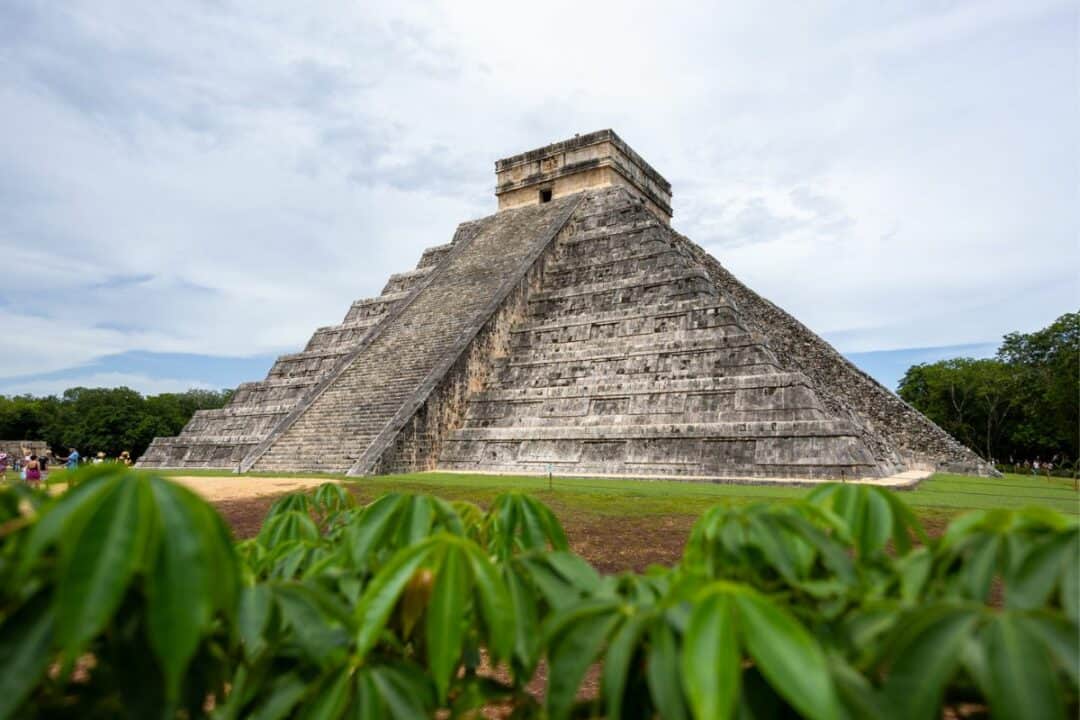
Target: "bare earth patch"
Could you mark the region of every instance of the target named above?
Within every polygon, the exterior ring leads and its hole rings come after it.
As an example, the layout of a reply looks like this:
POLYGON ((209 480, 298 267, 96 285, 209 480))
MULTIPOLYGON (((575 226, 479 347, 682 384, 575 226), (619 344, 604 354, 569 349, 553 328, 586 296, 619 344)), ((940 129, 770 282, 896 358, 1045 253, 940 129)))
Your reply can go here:
POLYGON ((274 496, 297 491, 312 490, 328 480, 306 478, 233 476, 176 476, 169 479, 187 486, 210 502, 245 500, 262 497, 274 496))

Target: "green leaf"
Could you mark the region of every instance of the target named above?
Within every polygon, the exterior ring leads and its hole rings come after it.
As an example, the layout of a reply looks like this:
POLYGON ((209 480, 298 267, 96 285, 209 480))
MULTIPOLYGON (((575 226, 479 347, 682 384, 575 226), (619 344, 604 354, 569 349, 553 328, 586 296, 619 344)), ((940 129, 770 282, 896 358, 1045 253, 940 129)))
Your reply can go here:
POLYGON ((513 653, 516 661, 515 679, 519 681, 527 680, 531 676, 537 662, 540 645, 539 618, 536 595, 528 584, 528 581, 519 574, 517 565, 508 563, 504 567, 503 573, 510 598, 513 623, 513 653))
POLYGON ((408 547, 429 536, 434 515, 434 508, 431 498, 425 495, 407 496, 403 515, 398 530, 399 547, 408 547))
POLYGON ((515 646, 515 615, 511 597, 496 568, 480 548, 470 541, 464 545, 469 562, 482 615, 489 634, 488 640, 489 650, 496 661, 509 658, 515 646))
POLYGON ((978 616, 971 609, 948 606, 934 606, 920 612, 898 626, 899 640, 893 649, 891 666, 884 687, 884 694, 896 717, 919 720, 940 717, 940 707, 945 687, 949 684, 959 662, 963 646, 978 616))
POLYGON ((900 589, 901 599, 907 603, 911 603, 921 596, 933 567, 933 557, 927 547, 921 547, 902 556, 897 560, 895 565, 900 581, 900 589))
POLYGON ((989 699, 990 709, 995 717, 1010 718, 1038 718, 1048 720, 1065 717, 1064 701, 1060 685, 1041 641, 1013 619, 1008 612, 995 618, 988 627, 985 635, 987 664, 990 684, 982 689, 989 699))
POLYGON ((329 667, 343 660, 347 652, 348 638, 346 622, 341 616, 342 610, 334 606, 332 599, 316 586, 292 582, 273 585, 273 590, 285 624, 291 631, 290 638, 301 650, 308 660, 324 668, 329 667))
POLYGON ((866 557, 882 551, 893 532, 893 513, 888 501, 877 488, 861 486, 859 490, 865 493, 865 504, 863 508, 864 517, 861 523, 860 530, 857 541, 861 557, 866 557))
POLYGON ((94 477, 71 489, 52 504, 46 507, 33 527, 25 545, 21 552, 16 573, 16 579, 22 580, 46 548, 58 542, 62 534, 66 534, 69 538, 77 536, 102 498, 114 492, 118 483, 122 481, 123 475, 111 473, 94 477))
POLYGON ((848 584, 855 582, 854 566, 843 545, 827 535, 803 517, 793 514, 777 517, 783 525, 819 552, 824 563, 837 577, 842 582, 848 584))
POLYGON ((290 673, 273 679, 269 691, 269 695, 248 718, 252 720, 280 720, 288 716, 307 691, 309 685, 295 673, 290 673))
POLYGON ((81 531, 74 537, 65 538, 65 556, 59 574, 56 607, 58 641, 62 644, 68 661, 78 655, 89 641, 105 627, 119 605, 135 572, 143 566, 150 539, 150 520, 152 513, 149 488, 141 475, 127 475, 116 483, 112 491, 102 496, 81 531))
POLYGON ((379 498, 364 509, 358 520, 351 524, 346 532, 346 536, 352 561, 358 570, 365 571, 370 567, 370 555, 387 534, 392 518, 405 499, 399 494, 388 494, 379 498))
POLYGON ((686 703, 681 690, 679 657, 675 635, 670 625, 660 615, 651 625, 649 631, 650 644, 648 654, 646 678, 653 700, 662 717, 668 720, 682 720, 687 717, 686 703))
MULTIPOLYGON (((423 674, 408 670, 401 670, 391 667, 379 667, 370 671, 371 682, 378 694, 380 705, 388 709, 390 717, 400 720, 417 720, 431 716, 430 708, 434 703, 429 687, 423 683, 423 674)), ((360 717, 386 717, 385 713, 380 712, 376 714, 360 717)))
POLYGON ((1054 588, 1063 580, 1067 563, 1075 564, 1080 563, 1080 559, 1070 553, 1074 546, 1073 537, 1065 533, 1061 533, 1031 547, 1022 562, 1016 575, 1006 583, 1006 605, 1011 608, 1028 609, 1039 608, 1045 604, 1054 588))
POLYGON ((467 587, 466 569, 461 550, 455 547, 449 547, 437 574, 426 618, 426 637, 429 666, 436 686, 439 702, 445 701, 450 681, 459 663, 464 635, 464 616, 467 587))
POLYGON ((374 646, 392 611, 401 593, 412 576, 432 551, 433 546, 429 540, 399 551, 393 557, 374 577, 363 594, 355 611, 358 629, 357 640, 357 653, 362 658, 374 646))
POLYGON ((762 517, 752 517, 749 526, 750 534, 754 542, 760 549, 771 566, 789 583, 796 583, 800 579, 795 569, 795 552, 791 545, 791 537, 785 533, 778 532, 771 522, 766 522, 762 517))
POLYGON ((305 512, 293 510, 287 510, 273 516, 269 517, 261 529, 257 539, 265 548, 272 549, 282 544, 294 541, 303 541, 315 544, 319 539, 319 530, 309 515, 305 512))
POLYGON ((259 653, 265 646, 266 642, 263 635, 273 610, 273 597, 269 586, 265 584, 259 584, 254 586, 245 587, 241 593, 238 620, 238 626, 240 637, 245 647, 245 653, 249 660, 259 653))
POLYGON ((632 661, 645 628, 646 616, 638 614, 626 618, 609 645, 603 664, 603 694, 606 700, 607 718, 622 718, 622 705, 632 661))
POLYGON ((1016 621, 1022 623, 1028 633, 1039 638, 1075 688, 1080 685, 1080 635, 1075 624, 1060 617, 1057 613, 1037 612, 1028 614, 1015 616, 1016 621))
POLYGON ((35 596, 0 626, 0 720, 12 718, 42 679, 50 662, 54 623, 54 617, 43 597, 35 596))
POLYGON ((584 594, 593 594, 600 585, 601 578, 598 572, 587 562, 579 556, 565 551, 554 551, 546 553, 544 557, 551 567, 555 570, 575 588, 584 594))
MULTIPOLYGON (((1066 563, 1064 573, 1062 577, 1060 595, 1062 608, 1068 618, 1074 623, 1080 624, 1080 562, 1071 561, 1066 563)), ((1072 548, 1069 552, 1069 556, 1074 560, 1080 556, 1080 538, 1076 538, 1073 543, 1072 548)))
POLYGON ((925 546, 930 544, 930 539, 917 517, 907 505, 899 498, 897 494, 884 488, 872 488, 877 493, 887 501, 891 509, 893 518, 893 541, 896 552, 901 555, 908 553, 911 549, 912 543, 909 531, 914 534, 917 540, 925 546))
POLYGON ((846 715, 850 718, 884 718, 887 714, 882 708, 878 694, 866 678, 839 657, 830 655, 829 660, 830 673, 833 678, 842 706, 847 711, 846 715))
POLYGON ((974 550, 963 566, 962 572, 967 596, 981 602, 985 601, 989 592, 996 566, 1001 540, 1000 536, 995 535, 987 537, 977 544, 974 550))
POLYGON ((695 720, 727 719, 733 717, 738 699, 742 671, 733 604, 730 596, 713 593, 698 601, 692 613, 684 638, 681 661, 682 679, 695 720))
POLYGON ((303 706, 299 718, 303 720, 336 720, 342 716, 349 703, 353 684, 349 668, 344 668, 329 675, 312 688, 311 696, 303 706))
POLYGON ((574 585, 553 568, 549 560, 550 553, 544 553, 539 555, 521 556, 522 565, 528 572, 529 577, 536 586, 542 596, 553 609, 565 609, 580 601, 582 594, 581 589, 574 585))
POLYGON ((205 546, 217 540, 206 532, 209 528, 203 523, 201 499, 186 496, 189 491, 156 478, 151 481, 151 490, 157 506, 160 535, 157 555, 147 579, 147 619, 149 642, 162 667, 168 701, 177 701, 183 676, 203 636, 207 633, 213 605, 210 588, 212 567, 210 553, 205 546))
POLYGON ((587 669, 595 661, 606 638, 619 619, 617 608, 608 602, 587 602, 553 619, 548 630, 548 654, 549 668, 546 704, 550 720, 562 720, 568 717, 575 696, 587 669))
POLYGON ((735 602, 742 622, 741 635, 746 647, 767 680, 784 699, 808 718, 837 718, 840 714, 838 700, 827 668, 825 655, 816 641, 797 621, 771 601, 751 591, 735 594, 735 602))

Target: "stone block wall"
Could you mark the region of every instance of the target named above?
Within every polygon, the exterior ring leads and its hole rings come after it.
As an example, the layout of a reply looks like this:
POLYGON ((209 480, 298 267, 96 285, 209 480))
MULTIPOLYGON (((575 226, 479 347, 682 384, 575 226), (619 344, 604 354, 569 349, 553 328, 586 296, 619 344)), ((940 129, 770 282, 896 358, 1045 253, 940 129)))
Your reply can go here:
POLYGON ((847 417, 861 427, 863 439, 881 461, 893 463, 900 469, 942 470, 985 475, 997 474, 995 470, 970 449, 960 443, 922 414, 854 365, 808 328, 782 309, 753 292, 736 278, 714 258, 686 237, 676 234, 679 244, 703 266, 717 286, 736 303, 747 325, 764 334, 785 369, 801 372, 809 378, 828 411, 835 416, 847 417))

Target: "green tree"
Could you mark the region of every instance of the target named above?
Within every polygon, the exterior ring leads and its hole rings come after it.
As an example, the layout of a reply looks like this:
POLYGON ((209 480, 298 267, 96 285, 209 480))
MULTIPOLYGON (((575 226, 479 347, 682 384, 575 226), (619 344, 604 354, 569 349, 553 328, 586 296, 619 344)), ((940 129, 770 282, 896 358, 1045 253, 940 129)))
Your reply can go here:
POLYGON ((85 454, 102 451, 114 456, 125 449, 135 457, 141 455, 155 436, 175 435, 183 428, 196 410, 216 408, 225 405, 232 391, 191 390, 183 393, 168 393, 145 397, 130 388, 76 388, 68 389, 61 397, 0 396, 0 438, 7 440, 43 440, 56 451, 65 452, 68 447, 75 447, 85 454))
POLYGON ((1080 429, 1080 313, 1071 313, 1062 316, 1047 328, 1031 333, 1012 333, 1006 335, 995 359, 957 358, 909 367, 898 389, 900 396, 928 416, 956 438, 986 457, 1001 460, 1040 457, 1077 458, 1080 429))
POLYGON ((1067 313, 1046 328, 1029 334, 1013 333, 1006 335, 997 357, 1014 368, 1023 391, 1024 415, 1016 430, 1016 441, 1031 451, 1048 456, 1062 450, 1074 459, 1080 455, 1080 331, 1080 313, 1067 313))

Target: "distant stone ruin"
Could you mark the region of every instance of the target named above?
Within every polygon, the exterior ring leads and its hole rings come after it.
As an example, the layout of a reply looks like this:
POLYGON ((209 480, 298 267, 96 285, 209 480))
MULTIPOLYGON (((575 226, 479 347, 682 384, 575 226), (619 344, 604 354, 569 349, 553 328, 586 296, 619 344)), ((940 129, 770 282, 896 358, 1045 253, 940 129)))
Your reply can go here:
POLYGON ((45 441, 21 440, 0 440, 0 452, 6 453, 9 458, 22 460, 25 457, 32 455, 43 457, 51 458, 51 453, 45 441))
POLYGON ((241 385, 224 409, 198 411, 178 437, 156 439, 138 464, 144 467, 369 474, 429 470, 677 478, 728 481, 780 478, 796 480, 879 478, 917 469, 992 473, 975 454, 857 368, 798 321, 739 282, 715 258, 671 228, 671 185, 611 131, 606 129, 496 162, 499 213, 460 225, 450 243, 426 249, 415 269, 392 276, 379 297, 354 302, 341 324, 318 329, 302 352, 280 357, 265 380, 241 385))

